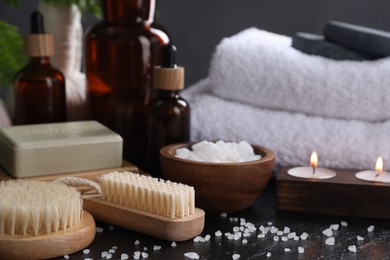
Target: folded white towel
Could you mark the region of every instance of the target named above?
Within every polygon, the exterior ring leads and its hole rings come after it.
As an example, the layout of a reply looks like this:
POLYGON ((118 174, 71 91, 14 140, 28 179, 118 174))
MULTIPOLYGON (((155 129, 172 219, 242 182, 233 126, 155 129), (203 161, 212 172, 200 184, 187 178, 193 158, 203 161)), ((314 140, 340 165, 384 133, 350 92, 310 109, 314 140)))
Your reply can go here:
POLYGON ((355 169, 374 169, 374 165, 378 156, 383 156, 385 167, 387 161, 390 165, 390 120, 378 123, 364 121, 348 120, 310 116, 300 113, 293 113, 264 109, 236 102, 227 101, 212 94, 210 90, 210 84, 207 79, 183 91, 183 95, 189 102, 191 106, 192 119, 191 124, 192 140, 211 140, 238 141, 243 140, 270 148, 276 153, 277 162, 283 166, 297 165, 302 166, 309 165, 310 154, 314 150, 318 151, 319 166, 355 169))
POLYGON ((317 56, 307 55, 291 47, 291 38, 253 28, 250 28, 234 36, 224 39, 217 47, 212 59, 209 74, 212 92, 216 95, 223 98, 247 103, 259 107, 306 113, 306 114, 348 119, 355 119, 371 121, 378 121, 390 119, 390 57, 374 61, 337 61, 317 56))

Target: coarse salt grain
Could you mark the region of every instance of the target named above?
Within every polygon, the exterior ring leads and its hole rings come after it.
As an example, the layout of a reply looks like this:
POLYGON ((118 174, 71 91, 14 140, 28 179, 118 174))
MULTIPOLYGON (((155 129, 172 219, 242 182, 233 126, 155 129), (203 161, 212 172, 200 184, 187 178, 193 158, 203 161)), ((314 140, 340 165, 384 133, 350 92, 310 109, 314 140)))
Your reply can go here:
POLYGON ((236 217, 230 217, 229 220, 231 222, 237 222, 238 220, 238 218, 236 217))
POLYGON ((334 230, 338 230, 339 228, 339 224, 332 224, 331 226, 330 224, 330 229, 334 230))
POLYGON ((282 238, 282 241, 288 241, 288 238, 286 236, 282 236, 281 240, 282 238))
POLYGON ((227 213, 222 213, 220 215, 222 218, 226 218, 227 217, 227 213))
POLYGON ((357 250, 356 246, 354 245, 352 245, 348 247, 348 249, 350 252, 354 252, 354 254, 357 250))
POLYGON ((247 244, 248 243, 247 239, 243 239, 242 242, 243 244, 247 244))
POLYGON ((112 254, 108 254, 106 257, 106 259, 112 259, 112 254))
POLYGON ((197 236, 192 240, 195 242, 200 242, 204 240, 201 236, 197 236))
POLYGON ((344 227, 348 226, 348 223, 345 221, 341 221, 341 226, 345 226, 344 227))
POLYGON ((360 241, 364 240, 364 237, 362 237, 358 235, 357 238, 358 241, 360 241))
POLYGON ((270 226, 274 223, 272 222, 271 222, 266 223, 270 226))
POLYGON ((334 234, 333 233, 332 229, 329 228, 324 230, 323 229, 322 234, 328 237, 330 237, 334 234))
POLYGON ((261 233, 262 234, 258 234, 257 238, 264 238, 265 236, 265 234, 261 233))
POLYGON ((304 254, 304 248, 302 247, 298 247, 298 253, 302 254, 303 252, 304 254))
POLYGON ((243 237, 247 237, 251 236, 251 233, 245 232, 243 235, 243 237))
POLYGON ((143 254, 141 254, 144 259, 148 258, 148 253, 144 252, 141 253, 143 254))
POLYGON ((154 245, 153 248, 154 252, 155 251, 161 250, 161 246, 159 245, 154 245))
POLYGON ((83 254, 89 254, 90 252, 90 250, 89 249, 85 249, 81 252, 83 252, 83 254))
POLYGON ((275 241, 279 241, 279 237, 278 236, 274 236, 273 239, 275 241))
POLYGON ((111 249, 107 252, 111 253, 115 253, 117 251, 115 249, 111 249))
POLYGON ((134 245, 139 245, 140 243, 139 239, 138 241, 137 239, 134 243, 134 245))
POLYGON ((141 255, 141 252, 139 251, 135 251, 133 254, 133 258, 135 259, 139 259, 141 255))
POLYGON ((177 245, 177 244, 174 240, 171 244, 171 247, 176 247, 177 245))
POLYGON ((102 253, 101 251, 101 258, 105 258, 108 254, 108 252, 107 251, 103 251, 102 253))
POLYGON ((291 239, 295 237, 296 236, 296 232, 291 232, 293 233, 290 233, 287 235, 288 239, 291 239))
POLYGON ((84 258, 84 260, 94 260, 91 258, 84 258))
POLYGON ((287 234, 288 233, 290 233, 290 228, 288 227, 284 227, 284 228, 283 232, 287 234))
POLYGON ((222 236, 222 232, 219 230, 215 232, 215 236, 218 237, 222 236))
POLYGON ((65 259, 69 259, 70 258, 69 255, 64 255, 64 257, 65 259))
POLYGON ((204 239, 205 241, 209 241, 211 237, 210 235, 206 235, 204 239))
POLYGON ((292 250, 289 248, 284 248, 285 253, 286 252, 290 252, 292 250))
POLYGON ((116 246, 114 246, 111 248, 117 250, 119 248, 116 246))
POLYGON ((268 251, 266 255, 268 258, 271 257, 272 254, 269 252, 268 251))
POLYGON ((278 236, 282 236, 284 234, 283 231, 279 231, 276 233, 278 236))
POLYGON ((103 232, 105 230, 101 227, 96 227, 96 232, 99 233, 103 232))
POLYGON ((121 260, 127 260, 129 257, 129 255, 125 253, 122 253, 121 256, 121 260))
POLYGON ((331 246, 335 244, 335 238, 334 237, 330 237, 326 239, 325 244, 327 245, 331 245, 331 246))
POLYGON ((193 252, 188 252, 184 254, 184 256, 189 258, 192 259, 199 259, 199 255, 197 253, 193 252))
POLYGON ((233 260, 236 260, 240 258, 240 255, 238 254, 233 254, 232 257, 233 260))
POLYGON ((273 234, 278 232, 278 228, 277 228, 273 226, 272 225, 270 232, 273 234))
POLYGON ((233 226, 233 232, 237 232, 240 231, 240 227, 235 226, 234 228, 233 226))
POLYGON ((367 229, 368 232, 373 232, 375 227, 372 225, 370 225, 367 229))
POLYGON ((146 251, 149 249, 146 247, 144 247, 143 250, 146 251))
POLYGON ((304 232, 303 232, 300 237, 302 240, 306 240, 308 237, 309 236, 308 233, 304 232))

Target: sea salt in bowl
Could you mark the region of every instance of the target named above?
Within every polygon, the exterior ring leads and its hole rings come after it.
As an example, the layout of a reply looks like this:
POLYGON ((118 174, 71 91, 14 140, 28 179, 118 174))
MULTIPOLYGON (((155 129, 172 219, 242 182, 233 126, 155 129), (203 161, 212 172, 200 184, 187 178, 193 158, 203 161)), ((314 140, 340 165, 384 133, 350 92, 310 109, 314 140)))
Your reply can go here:
POLYGON ((270 179, 275 163, 275 156, 272 151, 264 147, 252 145, 255 154, 261 155, 261 159, 253 160, 255 161, 222 163, 220 162, 203 162, 180 158, 176 157, 176 151, 182 148, 186 148, 190 149, 194 143, 181 143, 165 146, 160 151, 160 158, 162 170, 165 177, 170 180, 183 183, 194 187, 196 196, 196 206, 210 213, 234 212, 243 210, 251 206, 256 199, 263 191, 270 179))

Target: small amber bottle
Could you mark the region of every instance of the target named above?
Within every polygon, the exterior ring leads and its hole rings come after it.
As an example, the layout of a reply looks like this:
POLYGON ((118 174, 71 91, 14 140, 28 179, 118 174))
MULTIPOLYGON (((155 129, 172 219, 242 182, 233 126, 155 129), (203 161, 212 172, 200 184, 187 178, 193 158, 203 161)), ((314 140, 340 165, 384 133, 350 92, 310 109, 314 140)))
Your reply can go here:
POLYGON ((66 121, 67 116, 66 109, 65 79, 62 73, 58 70, 52 67, 49 57, 54 54, 53 35, 45 33, 43 25, 43 16, 36 11, 31 14, 31 34, 26 35, 25 40, 25 49, 29 59, 28 64, 21 71, 16 74, 14 81, 14 125, 62 122, 66 121))
POLYGON ((146 168, 154 177, 163 177, 160 166, 160 149, 166 145, 174 143, 187 142, 190 138, 190 108, 188 103, 178 93, 184 88, 184 68, 175 66, 175 55, 176 47, 170 44, 164 47, 164 56, 163 65, 155 67, 154 72, 154 80, 155 96, 148 105, 147 116, 147 137, 146 168))

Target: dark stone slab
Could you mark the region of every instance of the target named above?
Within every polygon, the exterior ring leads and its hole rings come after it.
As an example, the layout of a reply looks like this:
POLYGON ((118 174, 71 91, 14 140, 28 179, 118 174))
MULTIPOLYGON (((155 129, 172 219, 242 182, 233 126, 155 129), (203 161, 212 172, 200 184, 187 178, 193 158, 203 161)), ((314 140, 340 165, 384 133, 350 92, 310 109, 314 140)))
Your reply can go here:
POLYGON ((317 55, 332 59, 339 60, 371 60, 376 58, 376 56, 364 53, 358 52, 352 50, 336 44, 331 42, 325 41, 324 36, 309 33, 297 32, 292 39, 292 47, 305 53, 312 55, 317 55))
POLYGON ((382 57, 390 56, 390 32, 380 30, 376 29, 352 24, 336 21, 329 21, 326 25, 324 29, 324 35, 326 40, 343 46, 358 51, 363 52, 382 57))

